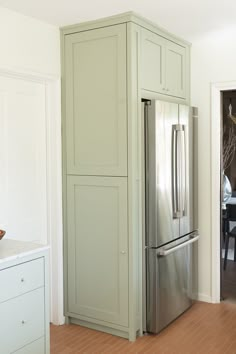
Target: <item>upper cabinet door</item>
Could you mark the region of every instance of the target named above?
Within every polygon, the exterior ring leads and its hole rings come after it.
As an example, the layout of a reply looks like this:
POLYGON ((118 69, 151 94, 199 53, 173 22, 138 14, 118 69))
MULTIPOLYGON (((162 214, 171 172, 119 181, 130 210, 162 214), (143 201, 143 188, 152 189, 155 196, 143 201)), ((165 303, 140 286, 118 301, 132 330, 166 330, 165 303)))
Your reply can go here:
POLYGON ((67 165, 67 174, 89 175, 127 176, 127 109, 126 86, 126 25, 122 24, 104 28, 67 35, 65 42, 65 98, 67 165))
POLYGON ((166 94, 177 97, 184 98, 186 97, 186 49, 183 47, 173 42, 167 40, 166 43, 166 94))
POLYGON ((141 57, 141 88, 147 90, 157 92, 163 92, 164 94, 165 84, 165 39, 147 30, 142 29, 142 34, 141 57))
POLYGON ((164 95, 172 96, 178 98, 186 98, 186 72, 187 68, 186 55, 186 48, 162 37, 146 29, 142 29, 141 52, 141 89, 154 92, 164 95))

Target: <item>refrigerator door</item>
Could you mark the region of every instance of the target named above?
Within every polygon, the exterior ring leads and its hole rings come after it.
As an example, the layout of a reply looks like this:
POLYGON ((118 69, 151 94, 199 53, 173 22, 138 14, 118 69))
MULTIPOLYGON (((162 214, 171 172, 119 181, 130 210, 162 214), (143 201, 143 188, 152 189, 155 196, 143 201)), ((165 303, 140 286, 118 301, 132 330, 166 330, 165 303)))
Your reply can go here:
POLYGON ((192 303, 192 244, 198 240, 198 235, 194 235, 191 237, 184 237, 171 243, 167 246, 157 249, 146 249, 146 259, 147 303, 147 331, 153 333, 157 333, 160 331, 190 307, 192 303))
POLYGON ((145 184, 146 206, 146 245, 149 247, 157 247, 167 243, 179 237, 179 221, 177 212, 179 207, 178 202, 178 196, 180 192, 177 181, 177 132, 176 128, 178 125, 178 104, 161 101, 152 100, 150 105, 148 105, 148 113, 145 117, 145 184))
POLYGON ((190 107, 183 105, 179 105, 179 125, 182 130, 180 134, 179 155, 179 159, 178 163, 179 167, 180 183, 180 192, 179 196, 180 202, 180 211, 182 211, 182 215, 180 219, 180 236, 185 235, 193 231, 193 197, 192 193, 193 187, 192 183, 193 177, 193 164, 192 166, 193 159, 192 152, 193 148, 192 143, 193 139, 192 116, 190 112, 190 107))

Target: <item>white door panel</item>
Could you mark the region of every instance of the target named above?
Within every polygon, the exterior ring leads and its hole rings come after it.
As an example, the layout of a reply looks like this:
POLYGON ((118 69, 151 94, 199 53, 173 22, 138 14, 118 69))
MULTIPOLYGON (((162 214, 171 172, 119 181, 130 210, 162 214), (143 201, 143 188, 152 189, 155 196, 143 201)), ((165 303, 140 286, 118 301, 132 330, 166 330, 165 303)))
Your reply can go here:
POLYGON ((46 116, 45 93, 45 85, 39 83, 18 79, 0 77, 0 130, 1 134, 0 163, 1 168, 0 179, 0 228, 6 229, 8 237, 21 240, 44 243, 47 243, 47 211, 46 188, 46 116))

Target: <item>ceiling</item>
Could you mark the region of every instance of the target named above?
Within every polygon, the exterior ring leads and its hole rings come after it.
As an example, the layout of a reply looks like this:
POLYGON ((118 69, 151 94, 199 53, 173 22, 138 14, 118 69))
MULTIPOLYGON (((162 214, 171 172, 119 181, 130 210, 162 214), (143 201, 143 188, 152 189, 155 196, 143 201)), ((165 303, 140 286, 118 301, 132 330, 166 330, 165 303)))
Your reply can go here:
POLYGON ((191 41, 197 37, 202 36, 209 32, 222 29, 228 27, 235 26, 236 4, 236 0, 137 0, 0 0, 0 6, 2 6, 23 14, 57 26, 64 26, 108 16, 128 11, 133 11, 145 17, 171 32, 184 38, 191 41))

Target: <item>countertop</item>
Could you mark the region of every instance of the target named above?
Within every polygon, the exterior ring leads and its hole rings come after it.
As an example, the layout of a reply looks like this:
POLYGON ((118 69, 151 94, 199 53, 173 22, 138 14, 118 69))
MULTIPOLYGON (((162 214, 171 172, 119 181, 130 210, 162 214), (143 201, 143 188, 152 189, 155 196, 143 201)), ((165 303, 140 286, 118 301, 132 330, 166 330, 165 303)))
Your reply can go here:
POLYGON ((48 246, 36 244, 28 242, 26 242, 10 239, 2 239, 0 242, 0 264, 5 263, 5 262, 17 259, 31 255, 36 254, 36 253, 48 250, 50 247, 48 246))

